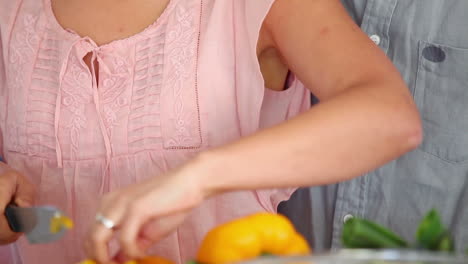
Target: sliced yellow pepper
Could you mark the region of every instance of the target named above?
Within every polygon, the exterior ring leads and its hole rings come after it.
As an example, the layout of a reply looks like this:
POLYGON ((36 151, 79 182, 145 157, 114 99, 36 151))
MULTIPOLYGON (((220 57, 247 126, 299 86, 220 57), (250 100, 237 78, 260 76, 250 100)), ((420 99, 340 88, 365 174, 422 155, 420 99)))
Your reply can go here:
POLYGON ((85 260, 79 263, 77 264, 97 264, 95 261, 91 260, 85 260))
POLYGON ((263 213, 259 213, 250 216, 229 222, 214 229, 209 232, 203 241, 197 255, 197 262, 205 264, 210 264, 231 263, 255 258, 264 254, 268 254, 281 256, 304 255, 309 254, 311 251, 306 241, 301 235, 297 233, 290 221, 285 217, 277 214, 263 213))
POLYGON ((50 232, 54 234, 58 233, 59 232, 63 229, 72 229, 73 227, 73 221, 69 218, 65 216, 61 215, 58 215, 51 219, 50 226, 50 232))
MULTIPOLYGON (((143 258, 135 261, 135 260, 125 262, 124 264, 173 264, 175 263, 171 261, 160 257, 150 256, 143 258)), ((79 263, 80 264, 97 264, 95 261, 91 260, 86 260, 79 263)))
POLYGON ((173 262, 164 258, 160 257, 153 256, 150 256, 143 258, 137 261, 136 263, 139 264, 174 264, 173 262))

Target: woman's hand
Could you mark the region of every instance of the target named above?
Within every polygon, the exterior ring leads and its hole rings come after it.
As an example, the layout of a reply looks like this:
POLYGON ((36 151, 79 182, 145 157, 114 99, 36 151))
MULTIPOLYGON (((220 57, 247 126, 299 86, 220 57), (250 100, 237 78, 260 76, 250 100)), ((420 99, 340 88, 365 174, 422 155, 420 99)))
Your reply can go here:
POLYGON ((184 220, 190 211, 201 203, 208 195, 193 176, 201 175, 195 168, 191 166, 192 162, 163 176, 152 178, 140 183, 121 190, 110 193, 104 196, 97 214, 113 222, 114 228, 107 227, 101 222, 97 221, 92 227, 85 243, 85 247, 89 257, 101 263, 108 263, 111 259, 108 249, 108 243, 114 236, 118 239, 121 252, 116 256, 119 260, 126 259, 135 259, 143 256, 146 249, 154 243, 167 235, 178 227, 184 220))
POLYGON ((5 207, 12 202, 21 207, 24 207, 33 205, 35 197, 35 188, 24 175, 14 170, 4 163, 0 161, 0 245, 12 243, 16 241, 22 234, 12 232, 5 217, 5 207))

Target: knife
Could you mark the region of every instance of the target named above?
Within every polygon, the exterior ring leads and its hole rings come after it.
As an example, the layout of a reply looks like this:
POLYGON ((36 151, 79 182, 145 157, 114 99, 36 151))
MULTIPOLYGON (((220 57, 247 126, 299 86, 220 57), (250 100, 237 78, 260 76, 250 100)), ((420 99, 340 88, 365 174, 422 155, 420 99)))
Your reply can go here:
POLYGON ((28 240, 32 244, 38 244, 54 242, 62 238, 68 229, 71 229, 73 224, 69 218, 64 215, 61 211, 53 207, 33 207, 25 208, 12 205, 8 205, 5 210, 5 215, 12 231, 25 234, 28 240))

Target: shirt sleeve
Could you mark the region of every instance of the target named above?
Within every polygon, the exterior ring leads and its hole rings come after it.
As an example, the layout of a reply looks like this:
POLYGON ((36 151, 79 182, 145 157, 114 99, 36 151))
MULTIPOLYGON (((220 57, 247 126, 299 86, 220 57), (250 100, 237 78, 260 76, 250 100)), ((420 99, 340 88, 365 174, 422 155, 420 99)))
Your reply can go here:
POLYGON ((9 34, 13 26, 13 24, 18 14, 18 12, 21 2, 20 0, 0 0, 0 157, 4 158, 5 151, 5 147, 4 142, 6 122, 8 92, 6 76, 7 56, 6 52, 8 48, 6 44, 9 40, 9 34))
POLYGON ((6 107, 7 102, 6 101, 7 95, 5 66, 3 52, 4 54, 3 48, 1 26, 0 29, 0 157, 3 161, 4 155, 4 148, 3 141, 4 133, 3 133, 5 125, 6 119, 6 111, 7 105, 6 107))

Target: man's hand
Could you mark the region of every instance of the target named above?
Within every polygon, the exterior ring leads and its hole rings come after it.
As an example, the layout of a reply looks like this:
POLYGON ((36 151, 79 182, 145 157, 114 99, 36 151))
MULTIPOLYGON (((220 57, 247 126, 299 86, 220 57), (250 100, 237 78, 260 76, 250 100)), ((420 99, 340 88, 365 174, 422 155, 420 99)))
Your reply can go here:
POLYGON ((5 163, 0 162, 0 245, 8 244, 16 241, 22 234, 12 232, 7 222, 5 215, 5 209, 8 204, 13 202, 15 204, 21 207, 33 206, 35 195, 34 186, 29 182, 25 176, 7 166, 5 163))

